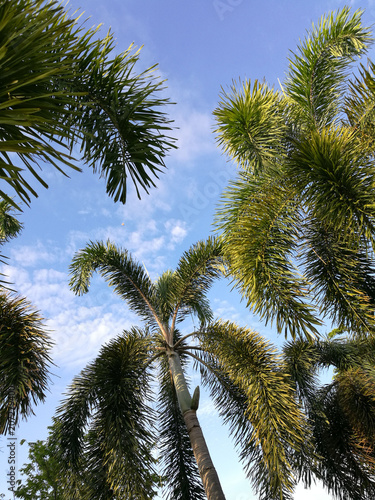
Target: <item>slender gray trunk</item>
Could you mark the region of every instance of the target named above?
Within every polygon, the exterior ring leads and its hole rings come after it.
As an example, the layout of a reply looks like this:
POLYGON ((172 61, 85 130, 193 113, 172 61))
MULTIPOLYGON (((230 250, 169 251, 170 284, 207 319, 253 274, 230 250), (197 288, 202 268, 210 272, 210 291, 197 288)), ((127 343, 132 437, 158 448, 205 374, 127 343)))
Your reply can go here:
POLYGON ((186 381, 178 353, 169 350, 168 355, 169 364, 176 390, 179 403, 188 432, 193 451, 206 494, 208 500, 225 500, 225 496, 222 489, 218 475, 214 466, 196 414, 197 404, 197 391, 192 399, 187 387, 186 381))

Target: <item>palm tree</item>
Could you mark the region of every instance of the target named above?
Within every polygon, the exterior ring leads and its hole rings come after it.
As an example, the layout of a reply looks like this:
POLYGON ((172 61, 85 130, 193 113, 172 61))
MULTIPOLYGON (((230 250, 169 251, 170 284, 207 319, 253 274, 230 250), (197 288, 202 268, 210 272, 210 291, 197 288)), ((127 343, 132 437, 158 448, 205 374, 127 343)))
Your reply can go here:
POLYGON ((374 256, 375 218, 374 187, 375 183, 374 126, 375 92, 374 64, 360 65, 356 76, 349 78, 353 61, 366 53, 372 40, 370 29, 361 24, 362 11, 351 12, 347 6, 340 11, 324 16, 290 57, 289 71, 280 92, 263 83, 246 81, 240 87, 234 84, 229 92, 224 92, 215 113, 219 144, 241 166, 238 178, 227 188, 216 221, 223 240, 223 251, 229 262, 231 276, 254 312, 267 321, 275 322, 278 332, 290 333, 292 337, 311 338, 317 335, 324 318, 356 337, 373 335, 375 330, 375 301, 374 256))
POLYGON ((328 339, 311 342, 300 340, 287 343, 283 349, 286 368, 295 384, 296 390, 309 419, 312 429, 316 452, 314 460, 304 458, 301 469, 301 476, 306 486, 310 485, 313 476, 321 480, 330 493, 340 500, 369 500, 375 497, 375 375, 374 371, 375 357, 375 343, 373 338, 368 340, 328 339), (334 372, 332 382, 328 384, 319 383, 319 369, 333 368, 334 372))
POLYGON ((99 355, 73 381, 55 419, 53 441, 61 452, 61 458, 74 491, 80 490, 80 470, 90 469, 92 476, 92 491, 80 493, 83 498, 109 499, 150 498, 155 485, 154 452, 157 447, 162 465, 162 476, 170 498, 183 500, 208 498, 217 500, 225 498, 196 415, 199 402, 199 387, 191 394, 187 378, 188 362, 192 359, 222 417, 229 425, 246 471, 263 499, 290 499, 296 479, 293 455, 309 451, 309 427, 296 401, 290 378, 282 369, 282 363, 271 344, 252 331, 229 322, 215 321, 207 299, 207 293, 212 283, 222 272, 221 246, 217 240, 210 238, 191 247, 179 260, 176 270, 164 272, 156 281, 152 281, 144 267, 137 263, 128 252, 109 243, 92 242, 76 254, 71 265, 71 287, 76 294, 87 293, 93 272, 99 272, 114 290, 143 321, 144 325, 124 332, 101 349, 99 355), (188 333, 180 331, 179 325, 190 314, 198 316, 200 328, 188 333), (155 399, 154 392, 157 381, 160 388, 155 399))
MULTIPOLYGON (((0 177, 11 190, 9 194, 3 186, 0 190, 0 244, 17 235, 22 226, 11 212, 10 207, 20 207, 20 201, 29 204, 32 196, 37 196, 32 180, 48 187, 38 170, 42 161, 64 173, 69 168, 79 169, 73 157, 73 151, 80 147, 83 160, 102 176, 106 178, 108 194, 118 201, 125 203, 129 177, 133 181, 139 197, 142 189, 147 192, 164 166, 164 157, 173 144, 173 140, 166 135, 170 129, 170 121, 161 109, 169 103, 168 99, 163 98, 164 84, 154 73, 155 66, 137 74, 133 71, 140 55, 131 47, 116 56, 114 40, 110 32, 104 39, 98 39, 98 29, 85 30, 78 16, 70 18, 57 1, 31 0, 0 1, 0 177)), ((9 423, 9 411, 12 406, 10 394, 15 392, 15 423, 19 412, 24 416, 30 413, 32 401, 43 400, 46 388, 48 352, 48 335, 44 333, 39 315, 25 299, 10 295, 4 289, 5 281, 0 280, 1 320, 0 324, 1 350, 0 432, 5 432, 9 423)))
POLYGON ((16 194, 22 202, 29 204, 31 195, 37 195, 31 181, 35 180, 48 187, 38 170, 40 161, 64 172, 65 167, 79 169, 72 155, 74 149, 80 148, 83 161, 107 180, 107 194, 125 204, 128 177, 134 182, 139 198, 141 189, 148 190, 164 167, 164 158, 174 141, 166 135, 170 129, 170 122, 162 109, 170 102, 162 96, 164 84, 155 74, 156 66, 137 74, 133 71, 140 54, 132 46, 116 56, 113 36, 109 33, 102 39, 97 39, 98 29, 85 29, 76 13, 71 19, 57 0, 16 0, 0 3, 0 66, 2 78, 0 89, 0 176, 12 190, 11 195, 0 189, 0 196, 12 204, 20 203, 10 198, 16 194))

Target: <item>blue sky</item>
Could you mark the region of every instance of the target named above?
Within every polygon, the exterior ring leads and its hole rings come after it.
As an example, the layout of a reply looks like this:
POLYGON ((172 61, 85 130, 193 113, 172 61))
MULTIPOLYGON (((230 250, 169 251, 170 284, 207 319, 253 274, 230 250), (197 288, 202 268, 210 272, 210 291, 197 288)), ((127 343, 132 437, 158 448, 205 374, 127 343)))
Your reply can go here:
MULTIPOLYGON (((265 0, 258 2, 247 0, 193 0, 187 1, 158 0, 70 0, 70 10, 82 9, 89 18, 87 26, 102 24, 102 35, 111 27, 117 40, 118 51, 123 51, 132 43, 142 48, 139 71, 158 62, 159 72, 167 81, 167 94, 176 104, 170 108, 170 116, 175 122, 178 149, 167 158, 167 171, 160 177, 157 188, 139 201, 129 184, 129 201, 124 207, 106 198, 104 181, 86 169, 80 174, 75 172, 67 179, 46 166, 44 175, 51 187, 47 190, 38 187, 39 197, 20 215, 24 225, 22 235, 3 249, 11 259, 5 270, 17 290, 40 310, 55 342, 50 393, 45 404, 37 406, 34 416, 18 427, 18 440, 44 439, 52 417, 66 387, 72 379, 98 352, 101 345, 127 328, 138 323, 137 319, 98 277, 93 280, 90 294, 76 298, 68 288, 68 266, 75 252, 89 241, 108 238, 131 251, 147 268, 153 278, 167 269, 175 267, 179 257, 190 245, 212 233, 213 216, 223 189, 236 172, 235 166, 224 157, 214 141, 212 112, 218 103, 220 91, 239 78, 266 80, 277 88, 287 69, 289 51, 294 49, 307 30, 326 12, 342 7, 349 3, 335 0, 265 0)), ((226 429, 221 426, 214 407, 204 396, 198 415, 228 500, 251 500, 256 498, 241 468, 226 429)), ((266 327, 244 307, 237 292, 226 283, 217 283, 210 294, 215 315, 253 328, 279 344, 283 341, 270 327, 266 327)), ((0 491, 10 500, 6 485, 7 461, 6 438, 0 438, 0 491)), ((375 1, 351 1, 352 8, 365 8, 364 21, 368 26, 375 21, 375 1)), ((331 498, 318 487, 307 492, 298 487, 295 500, 323 500, 331 498)), ((18 445, 18 466, 25 462, 27 447, 18 445)))

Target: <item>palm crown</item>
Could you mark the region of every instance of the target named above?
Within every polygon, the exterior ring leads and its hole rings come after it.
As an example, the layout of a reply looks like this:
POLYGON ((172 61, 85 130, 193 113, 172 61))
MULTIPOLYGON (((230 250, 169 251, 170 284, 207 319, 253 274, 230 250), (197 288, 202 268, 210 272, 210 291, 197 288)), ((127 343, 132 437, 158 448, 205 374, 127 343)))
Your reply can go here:
POLYGON ((301 337, 317 335, 322 316, 355 335, 368 335, 374 332, 375 285, 373 260, 375 208, 373 190, 375 175, 373 131, 374 88, 373 65, 361 66, 357 77, 349 78, 352 62, 365 53, 372 40, 370 30, 361 24, 361 10, 351 13, 348 7, 323 18, 319 25, 315 26, 290 58, 289 72, 280 92, 265 83, 245 82, 222 94, 222 99, 215 112, 219 142, 227 153, 240 165, 239 177, 226 190, 217 218, 217 225, 222 234, 225 253, 229 261, 232 275, 252 309, 267 321, 275 321, 278 331, 301 337))
POLYGON ((0 64, 2 79, 0 90, 0 174, 12 191, 0 190, 0 196, 14 204, 11 197, 16 193, 23 202, 29 203, 32 195, 37 194, 33 184, 35 180, 47 187, 46 183, 38 169, 43 162, 63 172, 71 167, 79 170, 73 157, 78 146, 86 163, 106 179, 107 192, 114 200, 125 203, 129 178, 134 184, 139 197, 142 189, 147 192, 165 166, 164 157, 175 141, 168 136, 170 121, 162 108, 170 101, 163 97, 164 84, 156 74, 155 65, 138 74, 134 70, 140 54, 131 46, 121 53, 115 54, 115 42, 111 33, 102 39, 98 38, 98 29, 85 30, 79 23, 80 16, 70 18, 62 6, 55 0, 46 3, 42 0, 19 0, 10 2, 2 2, 0 6, 0 64))
POLYGON ((274 348, 254 332, 228 322, 214 321, 206 295, 212 283, 222 272, 221 247, 216 239, 198 243, 182 256, 175 271, 166 271, 153 283, 143 267, 134 261, 130 254, 109 243, 91 243, 76 255, 71 266, 72 274, 71 287, 77 293, 87 292, 93 271, 98 271, 113 288, 144 321, 144 329, 136 328, 124 333, 102 349, 98 357, 73 381, 68 396, 59 409, 55 424, 54 438, 63 452, 63 461, 71 472, 91 463, 96 498, 126 498, 130 491, 139 498, 151 498, 153 464, 152 451, 156 442, 161 454, 163 467, 162 476, 171 499, 204 498, 204 492, 209 499, 224 498, 217 476, 211 478, 212 466, 207 449, 202 445, 203 435, 195 437, 194 432, 199 426, 195 413, 198 407, 199 393, 197 389, 192 396, 189 392, 185 374, 189 357, 200 367, 202 381, 219 407, 223 418, 229 423, 246 469, 263 498, 289 498, 296 478, 291 459, 292 454, 308 447, 305 419, 295 399, 291 383, 274 348), (178 326, 190 312, 199 317, 201 327, 196 331, 183 335, 178 326), (159 392, 154 406, 150 384, 155 385, 156 378, 159 382, 159 392))

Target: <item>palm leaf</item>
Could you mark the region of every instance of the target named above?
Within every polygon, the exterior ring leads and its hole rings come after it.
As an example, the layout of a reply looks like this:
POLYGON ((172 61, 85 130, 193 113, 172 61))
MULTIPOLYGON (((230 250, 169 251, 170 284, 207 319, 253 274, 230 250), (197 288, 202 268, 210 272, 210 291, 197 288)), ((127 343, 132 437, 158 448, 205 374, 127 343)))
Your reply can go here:
POLYGON ((51 342, 43 326, 41 317, 24 298, 17 297, 1 292, 0 297, 0 350, 1 354, 0 365, 1 378, 0 387, 0 434, 14 433, 14 426, 18 423, 20 416, 24 418, 33 413, 33 405, 45 399, 48 386, 50 358, 49 353, 51 346, 51 342))
POLYGON ((111 342, 102 348, 97 358, 83 370, 70 387, 67 398, 59 408, 55 422, 54 438, 61 450, 61 457, 67 470, 78 471, 80 463, 88 463, 100 469, 103 465, 105 470, 107 487, 113 490, 114 494, 124 495, 137 494, 141 500, 148 498, 154 486, 152 449, 155 440, 152 432, 153 412, 150 406, 150 393, 147 380, 149 341, 142 332, 134 328, 111 342))
POLYGON ((285 105, 280 94, 267 86, 256 81, 252 85, 251 81, 245 81, 239 89, 234 83, 228 92, 223 91, 220 97, 221 101, 213 113, 216 119, 218 126, 215 131, 218 137, 218 143, 228 155, 232 158, 245 170, 249 170, 257 174, 266 166, 273 163, 286 154, 285 143, 285 137, 286 127, 282 112, 285 105))
POLYGON ((217 238, 209 238, 205 241, 200 241, 194 245, 186 252, 182 256, 179 261, 174 275, 173 288, 172 288, 175 299, 175 307, 172 319, 171 331, 173 331, 176 321, 181 321, 187 313, 193 312, 197 314, 200 321, 204 323, 212 319, 212 313, 207 300, 206 295, 214 280, 221 276, 223 272, 221 244, 217 238))
POLYGON ((340 101, 343 96, 351 62, 356 58, 366 52, 368 46, 372 41, 370 29, 362 27, 361 18, 363 11, 358 10, 351 16, 349 7, 345 7, 339 11, 322 17, 318 26, 314 26, 302 44, 297 48, 297 52, 290 57, 289 71, 284 89, 287 95, 296 106, 295 114, 300 117, 309 129, 323 127, 331 124, 339 118, 340 108, 340 101))
POLYGON ((309 336, 317 334, 315 326, 321 324, 312 306, 308 304, 309 282, 298 274, 295 263, 295 258, 303 212, 298 209, 299 199, 295 191, 288 181, 283 180, 283 172, 272 171, 255 177, 248 173, 242 172, 237 181, 233 182, 224 194, 223 204, 217 215, 216 226, 222 233, 224 254, 228 262, 231 275, 247 300, 247 305, 268 322, 276 320, 276 326, 278 333, 285 329, 285 334, 289 331, 293 338, 302 334, 309 336))
POLYGON ((261 499, 286 499, 291 498, 296 479, 293 467, 293 454, 309 447, 308 440, 308 426, 296 402, 291 383, 282 366, 280 359, 275 353, 275 348, 257 334, 249 330, 240 328, 233 324, 217 322, 205 329, 200 336, 202 346, 214 362, 214 374, 220 374, 222 390, 208 373, 212 395, 222 407, 221 411, 229 410, 230 417, 226 418, 235 434, 236 443, 241 449, 241 458, 245 463, 245 467, 261 499))
POLYGON ((110 286, 112 286, 117 294, 124 299, 132 310, 143 318, 149 326, 159 326, 163 330, 162 326, 155 310, 153 297, 155 293, 153 284, 145 268, 136 262, 134 260, 127 250, 118 249, 117 247, 108 241, 105 245, 103 242, 91 242, 82 250, 75 255, 72 261, 70 268, 71 279, 70 284, 73 291, 78 294, 87 293, 93 273, 97 271, 103 276, 110 286))
MULTIPOLYGON (((70 19, 61 5, 54 1, 46 3, 41 0, 19 0, 15 2, 3 2, 0 7, 0 65, 3 84, 0 90, 0 176, 26 204, 37 194, 29 178, 49 187, 37 170, 40 162, 46 163, 64 173, 66 167, 79 170, 70 154, 78 141, 85 161, 107 179, 107 193, 115 199, 125 203, 129 175, 140 198, 140 189, 148 190, 165 167, 164 157, 174 145, 174 140, 166 134, 171 130, 170 121, 162 110, 170 101, 159 96, 164 92, 164 84, 155 74, 155 66, 137 75, 133 69, 140 55, 131 48, 114 57, 114 40, 111 34, 100 40, 95 29, 84 30, 78 23, 79 17, 70 19), (21 165, 16 164, 10 152, 16 153, 21 165)), ((0 196, 10 201, 10 195, 0 190, 0 196)))

